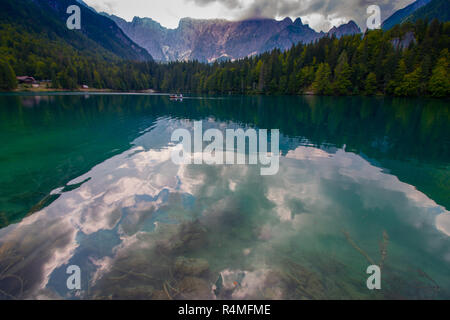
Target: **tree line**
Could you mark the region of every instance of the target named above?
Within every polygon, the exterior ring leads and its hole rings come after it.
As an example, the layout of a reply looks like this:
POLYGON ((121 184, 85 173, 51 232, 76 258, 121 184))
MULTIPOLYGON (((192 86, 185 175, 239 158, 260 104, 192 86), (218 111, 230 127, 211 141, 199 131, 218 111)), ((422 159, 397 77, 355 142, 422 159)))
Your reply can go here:
POLYGON ((450 37, 450 22, 426 21, 419 20, 413 24, 409 22, 396 26, 389 31, 371 30, 362 35, 352 35, 339 38, 325 37, 311 44, 298 44, 286 51, 276 50, 240 60, 220 62, 209 64, 196 61, 166 63, 125 61, 103 52, 99 53, 87 52, 69 46, 61 39, 52 39, 44 34, 31 34, 21 27, 8 24, 0 24, 0 90, 11 90, 17 86, 16 75, 28 75, 40 80, 50 80, 53 88, 74 90, 83 85, 98 89, 129 90, 139 90, 152 89, 164 92, 177 92, 211 94, 258 94, 291 95, 310 93, 321 95, 366 95, 421 96, 448 97, 450 93, 449 69, 450 65, 449 43, 450 37))

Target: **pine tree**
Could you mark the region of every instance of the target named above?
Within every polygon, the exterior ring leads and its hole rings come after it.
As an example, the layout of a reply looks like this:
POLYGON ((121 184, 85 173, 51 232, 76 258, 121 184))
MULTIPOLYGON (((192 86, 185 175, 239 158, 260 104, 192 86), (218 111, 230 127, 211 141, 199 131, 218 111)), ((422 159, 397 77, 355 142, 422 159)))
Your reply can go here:
POLYGON ((376 74, 372 72, 368 74, 368 75, 365 82, 365 89, 364 93, 367 95, 375 95, 377 91, 377 81, 376 74))
POLYGON ((315 79, 312 85, 313 90, 315 94, 320 94, 327 95, 331 94, 331 87, 330 83, 331 77, 331 71, 330 67, 328 63, 321 63, 318 68, 315 79))
POLYGON ((345 49, 338 60, 338 63, 335 69, 335 80, 333 84, 333 90, 335 94, 342 95, 346 95, 350 94, 350 89, 351 91, 352 84, 350 80, 352 71, 348 63, 347 55, 345 49))
POLYGON ((17 86, 16 74, 10 65, 7 60, 0 59, 0 90, 12 90, 16 88, 17 86))
POLYGON ((449 66, 449 54, 447 49, 445 49, 442 54, 435 67, 429 82, 428 89, 431 95, 435 97, 442 97, 449 96, 450 94, 449 66))
POLYGON ((422 70, 420 66, 419 67, 414 70, 414 71, 410 73, 405 75, 404 78, 403 82, 396 88, 395 93, 396 95, 401 96, 416 96, 420 94, 421 82, 420 83, 422 70))
POLYGON ((263 61, 261 60, 259 60, 256 69, 256 71, 258 75, 258 91, 261 92, 264 90, 264 82, 265 84, 264 74, 265 70, 264 66, 265 66, 263 61))

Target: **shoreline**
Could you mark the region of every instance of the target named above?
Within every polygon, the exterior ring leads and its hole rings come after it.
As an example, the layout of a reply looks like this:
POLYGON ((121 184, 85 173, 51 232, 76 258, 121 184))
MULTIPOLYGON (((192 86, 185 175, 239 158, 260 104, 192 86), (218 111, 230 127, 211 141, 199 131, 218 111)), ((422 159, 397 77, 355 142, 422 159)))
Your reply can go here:
POLYGON ((63 92, 86 93, 156 93, 161 93, 153 89, 141 90, 132 90, 122 91, 110 89, 98 89, 94 88, 84 89, 80 88, 71 90, 72 89, 65 89, 45 88, 41 87, 37 88, 29 88, 19 87, 13 90, 7 91, 0 91, 0 93, 40 93, 63 92))
MULTIPOLYGON (((34 94, 49 94, 53 93, 60 94, 83 94, 81 93, 90 94, 142 94, 165 95, 171 95, 171 93, 165 92, 160 92, 152 89, 140 90, 132 90, 122 91, 111 89, 97 89, 93 88, 85 89, 80 88, 75 90, 65 89, 41 88, 43 87, 35 88, 26 88, 20 87, 11 91, 0 91, 0 94, 27 94, 25 93, 34 94)), ((316 94, 310 91, 305 91, 305 92, 292 95, 280 95, 274 94, 270 95, 266 94, 248 94, 244 93, 238 94, 239 93, 223 94, 187 93, 186 94, 186 98, 191 94, 203 96, 205 95, 230 96, 306 96, 320 96, 343 97, 349 97, 362 96, 367 97, 390 98, 426 98, 440 100, 445 100, 450 98, 448 97, 435 97, 426 95, 422 96, 406 97, 402 96, 388 95, 380 93, 368 96, 364 95, 350 95, 346 96, 336 95, 324 95, 316 94)))

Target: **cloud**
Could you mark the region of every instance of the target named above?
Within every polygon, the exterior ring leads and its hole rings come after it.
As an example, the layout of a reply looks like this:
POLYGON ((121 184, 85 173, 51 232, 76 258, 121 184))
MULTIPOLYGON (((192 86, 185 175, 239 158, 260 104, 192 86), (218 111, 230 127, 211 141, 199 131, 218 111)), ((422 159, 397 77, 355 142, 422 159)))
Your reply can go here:
POLYGON ((83 0, 98 11, 102 11, 117 15, 129 21, 135 16, 151 18, 170 28, 176 28, 180 19, 186 17, 202 19, 213 19, 218 18, 232 20, 240 20, 250 18, 271 18, 282 19, 286 17, 294 18, 301 17, 303 22, 308 24, 317 31, 327 31, 332 27, 353 20, 364 30, 366 26, 367 15, 366 10, 369 5, 378 4, 381 9, 382 19, 389 17, 393 12, 413 2, 414 0, 287 0, 171 0, 159 1, 137 0, 83 0))
POLYGON ((119 3, 118 0, 105 0, 103 1, 95 1, 97 2, 89 1, 87 4, 99 12, 107 12, 113 14, 118 12, 117 8, 119 7, 119 3))
POLYGON ((199 6, 203 6, 201 7, 207 6, 213 3, 219 3, 229 9, 233 9, 242 8, 242 2, 239 0, 187 0, 187 2, 192 2, 199 6))
POLYGON ((229 10, 235 11, 236 19, 261 18, 279 18, 290 17, 294 18, 299 17, 317 29, 326 31, 333 26, 353 20, 364 29, 367 16, 367 7, 374 4, 380 6, 382 19, 389 17, 394 11, 407 5, 414 0, 400 0, 396 1, 386 0, 347 0, 343 1, 331 0, 227 0, 185 0, 188 2, 192 2, 200 6, 207 6, 213 4, 220 4, 229 10))

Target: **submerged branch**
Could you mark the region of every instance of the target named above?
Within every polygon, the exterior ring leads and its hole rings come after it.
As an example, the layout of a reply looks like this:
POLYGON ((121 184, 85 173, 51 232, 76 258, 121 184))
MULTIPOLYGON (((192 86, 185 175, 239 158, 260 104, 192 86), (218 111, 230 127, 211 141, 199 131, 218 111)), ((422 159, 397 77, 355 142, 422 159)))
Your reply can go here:
POLYGON ((166 283, 167 283, 166 281, 163 285, 163 287, 164 291, 169 299, 169 300, 173 300, 173 299, 170 295, 167 288, 166 283))
POLYGON ((380 264, 380 269, 383 269, 384 264, 387 254, 387 249, 389 242, 389 237, 386 231, 383 231, 383 240, 381 244, 380 245, 380 253, 381 257, 380 264))
POLYGON ((348 232, 347 232, 343 230, 344 231, 342 231, 350 245, 363 256, 364 256, 371 265, 375 265, 374 261, 370 258, 370 256, 357 245, 351 238, 348 232))

